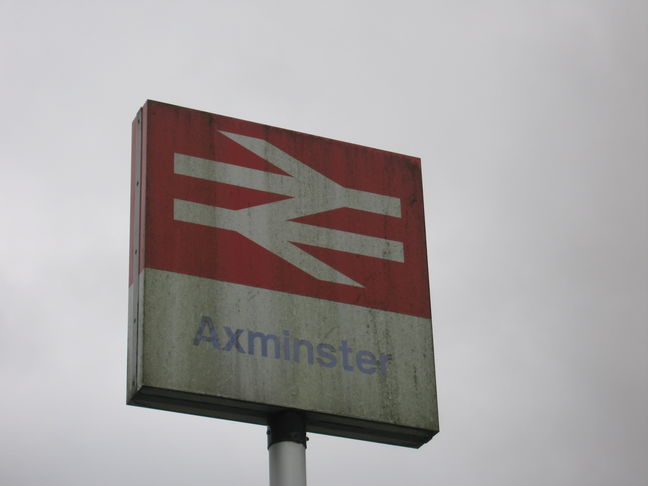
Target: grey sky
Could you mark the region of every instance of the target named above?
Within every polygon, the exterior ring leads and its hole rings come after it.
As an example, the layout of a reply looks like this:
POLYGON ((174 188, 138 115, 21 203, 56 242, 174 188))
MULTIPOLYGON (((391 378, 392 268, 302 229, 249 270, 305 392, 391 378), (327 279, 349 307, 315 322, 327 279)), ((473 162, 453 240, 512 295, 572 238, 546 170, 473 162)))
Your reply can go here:
POLYGON ((524 485, 645 485, 648 477, 648 54, 648 3, 633 0, 413 1, 337 1, 37 2, 0 0, 0 165, 0 293, 0 382, 4 390, 0 418, 0 483, 10 485, 53 484, 267 484, 267 457, 264 428, 125 406, 125 387, 130 155, 130 122, 147 98, 422 157, 423 167, 441 433, 418 451, 311 434, 307 458, 309 484, 524 485))

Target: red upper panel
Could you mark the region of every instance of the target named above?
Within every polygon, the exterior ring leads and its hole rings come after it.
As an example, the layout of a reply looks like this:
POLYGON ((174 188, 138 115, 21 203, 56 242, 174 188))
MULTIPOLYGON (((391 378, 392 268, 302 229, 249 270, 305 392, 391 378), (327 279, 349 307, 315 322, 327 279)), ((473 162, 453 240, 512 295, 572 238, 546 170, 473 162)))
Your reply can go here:
POLYGON ((420 167, 420 159, 157 102, 148 101, 143 109, 142 166, 142 195, 140 249, 140 268, 152 268, 357 305, 429 318, 430 310, 420 167), (174 199, 233 210, 263 205, 291 198, 290 195, 272 193, 197 177, 177 174, 174 170, 174 153, 282 175, 285 180, 291 176, 225 135, 221 131, 259 139, 278 148, 325 177, 346 188, 400 199, 401 218, 345 207, 307 215, 293 220, 299 223, 397 242, 402 248, 403 262, 299 243, 290 243, 360 285, 351 285, 321 280, 237 231, 179 220, 174 217, 174 199))

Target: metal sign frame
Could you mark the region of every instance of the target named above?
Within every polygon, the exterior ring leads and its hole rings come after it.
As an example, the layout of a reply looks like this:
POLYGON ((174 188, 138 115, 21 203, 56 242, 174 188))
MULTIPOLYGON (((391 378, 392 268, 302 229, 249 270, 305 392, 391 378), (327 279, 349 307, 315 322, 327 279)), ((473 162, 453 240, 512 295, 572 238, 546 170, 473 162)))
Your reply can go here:
POLYGON ((133 122, 127 403, 135 405, 267 425, 270 415, 291 408, 305 415, 308 431, 418 448, 438 432, 438 421, 424 228, 420 159, 152 101, 147 101, 133 122))

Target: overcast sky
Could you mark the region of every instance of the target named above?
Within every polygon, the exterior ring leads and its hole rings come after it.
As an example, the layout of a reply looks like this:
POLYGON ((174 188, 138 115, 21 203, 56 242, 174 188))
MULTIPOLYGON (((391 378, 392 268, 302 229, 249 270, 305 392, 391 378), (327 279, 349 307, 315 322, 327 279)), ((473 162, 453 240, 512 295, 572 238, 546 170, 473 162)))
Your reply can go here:
POLYGON ((307 463, 309 485, 610 485, 645 486, 648 475, 648 4, 644 0, 336 1, 52 1, 0 0, 0 387, 0 484, 9 485, 267 484, 268 478, 265 427, 125 406, 131 120, 147 98, 422 157, 441 432, 419 451, 310 434, 307 463))

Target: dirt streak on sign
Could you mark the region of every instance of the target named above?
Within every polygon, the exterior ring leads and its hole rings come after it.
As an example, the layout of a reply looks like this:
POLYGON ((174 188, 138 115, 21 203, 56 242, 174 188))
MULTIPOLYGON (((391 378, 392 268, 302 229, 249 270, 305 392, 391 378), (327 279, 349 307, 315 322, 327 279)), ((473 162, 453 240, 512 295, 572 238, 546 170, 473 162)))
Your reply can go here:
POLYGON ((128 403, 264 424, 268 413, 285 407, 305 411, 311 431, 418 447, 438 430, 420 166, 420 159, 165 104, 148 100, 133 123, 129 335, 128 403))

